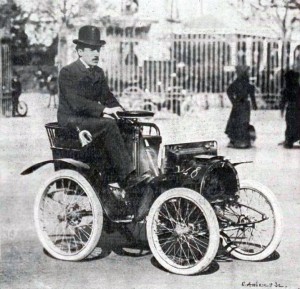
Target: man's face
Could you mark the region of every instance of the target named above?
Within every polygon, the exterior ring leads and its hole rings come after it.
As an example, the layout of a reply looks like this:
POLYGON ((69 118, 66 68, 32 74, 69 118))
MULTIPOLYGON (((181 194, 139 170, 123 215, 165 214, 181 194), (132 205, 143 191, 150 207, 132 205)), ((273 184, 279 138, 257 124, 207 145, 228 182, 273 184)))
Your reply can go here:
POLYGON ((91 66, 94 66, 98 64, 99 60, 100 47, 86 47, 82 49, 79 49, 78 52, 79 56, 83 59, 85 63, 91 66))

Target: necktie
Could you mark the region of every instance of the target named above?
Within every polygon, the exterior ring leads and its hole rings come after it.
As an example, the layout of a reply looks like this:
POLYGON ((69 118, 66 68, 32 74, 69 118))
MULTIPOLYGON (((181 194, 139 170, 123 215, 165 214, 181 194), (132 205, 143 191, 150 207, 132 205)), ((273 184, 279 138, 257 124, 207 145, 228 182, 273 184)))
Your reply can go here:
POLYGON ((90 66, 88 69, 90 76, 93 80, 96 78, 96 71, 95 66, 90 66))
POLYGON ((95 70, 95 66, 89 66, 88 69, 90 72, 94 72, 95 70))

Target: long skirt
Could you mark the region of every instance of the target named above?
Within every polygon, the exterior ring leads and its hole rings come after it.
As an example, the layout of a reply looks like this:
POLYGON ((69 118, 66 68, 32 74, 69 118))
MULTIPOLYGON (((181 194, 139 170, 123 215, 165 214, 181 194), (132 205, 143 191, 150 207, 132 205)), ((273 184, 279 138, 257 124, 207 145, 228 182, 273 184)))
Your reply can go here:
POLYGON ((228 136, 229 137, 232 144, 237 147, 243 147, 250 146, 250 136, 249 132, 250 114, 250 102, 248 101, 243 101, 245 102, 240 102, 233 105, 227 124, 225 132, 228 136))

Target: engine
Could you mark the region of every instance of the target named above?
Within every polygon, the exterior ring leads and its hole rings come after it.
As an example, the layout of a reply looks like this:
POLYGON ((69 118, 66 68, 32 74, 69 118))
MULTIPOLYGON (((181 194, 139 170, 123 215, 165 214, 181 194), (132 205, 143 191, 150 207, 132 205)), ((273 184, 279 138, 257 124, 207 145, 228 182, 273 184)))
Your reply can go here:
POLYGON ((165 159, 164 172, 178 175, 183 186, 199 191, 203 196, 211 202, 221 201, 234 196, 239 188, 239 182, 236 170, 232 164, 221 156, 217 156, 217 143, 214 141, 205 141, 203 142, 168 145, 165 146, 165 159))

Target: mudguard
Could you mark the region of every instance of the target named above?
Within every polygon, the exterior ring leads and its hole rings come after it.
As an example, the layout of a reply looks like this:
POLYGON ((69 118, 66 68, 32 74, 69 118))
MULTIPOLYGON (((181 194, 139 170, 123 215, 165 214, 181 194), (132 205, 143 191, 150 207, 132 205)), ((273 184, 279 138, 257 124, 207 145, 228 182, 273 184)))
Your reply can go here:
POLYGON ((37 163, 33 165, 21 172, 21 175, 27 175, 35 171, 41 167, 47 164, 51 163, 55 164, 56 163, 62 163, 67 164, 76 169, 82 169, 89 170, 90 168, 90 166, 85 163, 69 158, 64 158, 60 159, 57 159, 53 160, 53 159, 37 163))
POLYGON ((249 163, 253 163, 253 161, 244 161, 242 162, 232 163, 233 166, 237 166, 237 165, 249 163))

